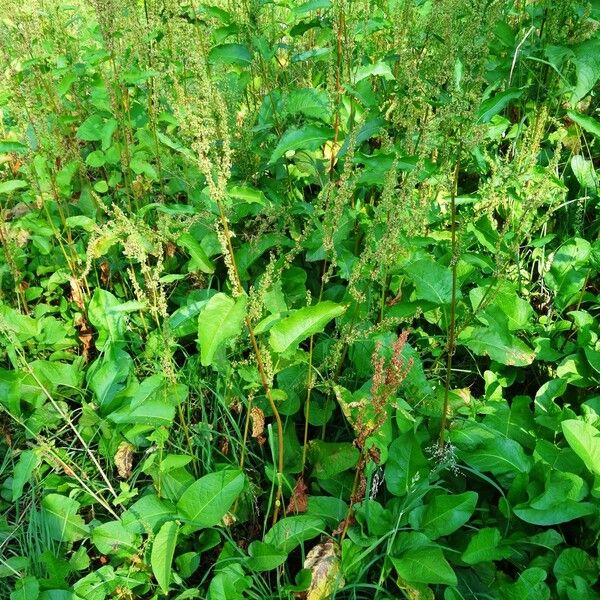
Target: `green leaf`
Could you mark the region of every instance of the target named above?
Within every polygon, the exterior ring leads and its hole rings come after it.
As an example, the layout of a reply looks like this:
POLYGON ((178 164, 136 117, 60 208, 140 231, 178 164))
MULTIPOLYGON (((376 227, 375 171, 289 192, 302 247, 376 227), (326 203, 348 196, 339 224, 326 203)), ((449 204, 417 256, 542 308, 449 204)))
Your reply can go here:
POLYGON ((549 288, 555 293, 554 303, 558 310, 562 310, 575 301, 586 280, 587 272, 586 267, 591 254, 591 245, 587 240, 580 238, 574 238, 565 242, 554 254, 549 272, 545 274, 544 279, 549 288))
POLYGON ((76 138, 86 141, 102 141, 102 150, 107 150, 110 146, 113 133, 116 131, 118 124, 116 120, 112 118, 105 120, 102 115, 97 113, 91 115, 81 124, 76 133, 76 138))
POLYGON ((28 183, 23 180, 8 180, 0 183, 0 194, 9 194, 19 189, 22 189, 28 187, 28 183))
POLYGON ((386 80, 395 80, 394 76, 389 65, 382 61, 380 61, 373 64, 361 66, 356 70, 355 81, 357 83, 370 76, 379 76, 386 80))
POLYGON ((600 38, 595 36, 579 44, 573 49, 574 53, 573 61, 575 65, 577 80, 576 84, 571 102, 575 104, 585 97, 594 87, 600 76, 600 38))
POLYGON ((307 150, 314 150, 320 147, 327 141, 333 138, 333 129, 320 125, 310 124, 300 128, 288 129, 284 134, 270 157, 269 164, 273 164, 285 154, 290 151, 307 150))
POLYGON ((441 549, 437 547, 425 547, 406 551, 400 558, 391 557, 392 563, 396 569, 400 577, 410 583, 457 585, 457 578, 452 568, 446 560, 441 549))
POLYGON ((89 532, 89 528, 85 523, 82 517, 77 514, 80 506, 79 502, 63 495, 52 493, 44 497, 41 503, 41 514, 44 525, 51 539, 60 542, 71 542, 80 540, 87 536, 89 532))
POLYGON ((164 499, 159 498, 156 494, 150 494, 141 498, 136 502, 123 514, 121 519, 124 526, 130 531, 134 533, 148 533, 154 531, 165 522, 174 518, 176 511, 174 504, 164 499))
POLYGON ((183 494, 177 503, 177 509, 186 519, 188 523, 185 527, 186 533, 202 528, 216 526, 226 514, 241 492, 245 484, 245 476, 241 471, 234 469, 227 469, 222 471, 211 473, 194 482, 183 494))
POLYGON ((595 190, 598 185, 598 178, 595 171, 593 162, 584 158, 582 155, 574 155, 571 159, 571 167, 575 176, 582 188, 593 190, 595 190))
POLYGON ((151 563, 152 571, 160 587, 165 594, 168 594, 171 577, 171 567, 177 541, 179 526, 173 521, 165 522, 154 539, 151 554, 151 563))
POLYGON ((463 345, 467 346, 471 351, 480 356, 488 356, 493 360, 505 365, 518 366, 526 366, 532 363, 535 358, 535 352, 525 344, 522 340, 497 326, 489 327, 467 328, 459 337, 459 342, 463 345))
POLYGON ((214 356, 220 346, 230 339, 238 336, 241 332, 246 312, 247 297, 243 295, 235 300, 222 293, 216 293, 207 303, 198 314, 198 338, 201 354, 201 364, 206 367, 213 363, 214 356))
POLYGON ((389 447, 388 459, 385 465, 385 470, 384 474, 387 487, 390 492, 397 496, 404 496, 410 489, 416 475, 422 475, 426 473, 430 465, 422 452, 419 444, 413 433, 409 432, 401 435, 395 439, 389 447))
POLYGON ((475 492, 466 492, 457 495, 451 495, 441 494, 437 496, 425 507, 421 507, 412 512, 410 521, 413 528, 423 530, 424 534, 432 540, 442 536, 448 535, 463 526, 470 518, 475 510, 479 494, 475 492))
POLYGON ((167 402, 163 399, 146 400, 144 403, 134 408, 128 406, 120 409, 109 414, 107 418, 114 423, 121 424, 143 424, 149 426, 168 426, 173 423, 175 412, 175 406, 167 402))
POLYGON ((586 422, 575 419, 562 421, 561 425, 563 433, 569 445, 577 455, 581 458, 588 469, 597 476, 600 476, 600 431, 586 422))
POLYGON ((40 587, 38 579, 33 576, 26 576, 16 581, 15 585, 15 589, 10 595, 10 600, 37 600, 39 595, 40 587))
POLYGON ((297 516, 285 517, 275 524, 264 536, 264 542, 278 548, 282 553, 287 554, 303 542, 318 536, 322 533, 325 525, 323 520, 318 517, 307 515, 299 515, 297 516))
POLYGON ((198 315, 204 306, 207 304, 208 300, 199 300, 178 309, 171 314, 168 320, 168 324, 172 333, 176 338, 192 334, 198 330, 198 315))
POLYGON ((29 150, 28 146, 20 142, 12 140, 0 140, 0 153, 17 153, 21 154, 25 153, 29 150))
POLYGON ((249 568, 256 571, 266 571, 274 569, 281 565, 286 561, 288 554, 278 549, 276 546, 258 541, 253 541, 248 548, 249 558, 247 562, 249 568))
POLYGON ((479 109, 479 123, 486 123, 490 121, 493 116, 501 112, 511 101, 520 97, 524 91, 513 88, 510 88, 503 92, 501 92, 482 102, 479 109))
POLYGON ((181 235, 177 240, 177 245, 187 250, 191 256, 191 260, 187 270, 192 271, 196 271, 198 270, 208 274, 213 273, 215 269, 215 265, 214 264, 207 255, 200 243, 190 234, 186 233, 181 235))
POLYGON ((14 502, 19 499, 22 495, 25 484, 31 480, 33 472, 40 463, 40 459, 34 451, 30 450, 27 450, 22 452, 17 463, 14 467, 12 485, 12 501, 14 502))
POLYGON ((274 325, 270 331, 270 344, 274 351, 280 353, 284 352, 289 348, 294 348, 302 341, 310 336, 323 331, 328 322, 344 313, 347 307, 329 301, 324 301, 314 305, 295 310, 291 314, 274 325))
POLYGON ((251 64, 252 60, 252 55, 249 49, 244 45, 237 43, 224 43, 213 47, 208 54, 208 61, 212 64, 229 64, 241 66, 245 66, 251 64))
POLYGON ((588 132, 600 138, 600 122, 595 119, 591 117, 572 110, 568 110, 567 115, 583 129, 588 132))
POLYGON ((443 266, 431 259, 425 258, 411 263, 403 268, 415 285, 416 298, 440 305, 449 304, 452 298, 452 274, 449 268, 443 266))
POLYGON ((299 88, 291 91, 285 99, 285 111, 290 115, 301 114, 310 118, 319 119, 325 123, 329 122, 331 115, 328 96, 326 92, 322 90, 311 88, 299 88))
POLYGON ((92 530, 91 539, 100 553, 110 555, 127 556, 135 554, 138 550, 139 537, 126 529, 121 522, 116 520, 103 523, 92 530))
POLYGON ((483 528, 476 533, 470 540, 468 545, 462 556, 462 560, 469 565, 477 564, 483 562, 489 562, 497 560, 501 560, 510 556, 511 552, 510 548, 500 548, 502 537, 500 531, 495 528, 483 528))
POLYGON ((320 479, 332 479, 340 473, 356 466, 360 454, 358 449, 351 442, 325 442, 317 439, 309 442, 309 456, 312 467, 312 475, 320 479))
POLYGON ((332 5, 331 0, 309 0, 308 2, 304 3, 297 7, 293 8, 294 14, 301 15, 312 11, 329 8, 332 5))

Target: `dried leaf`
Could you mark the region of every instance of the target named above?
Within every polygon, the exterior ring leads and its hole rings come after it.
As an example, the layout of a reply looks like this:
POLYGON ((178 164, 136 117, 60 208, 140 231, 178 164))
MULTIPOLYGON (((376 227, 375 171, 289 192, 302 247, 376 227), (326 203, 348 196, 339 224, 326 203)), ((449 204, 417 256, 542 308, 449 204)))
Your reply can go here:
POLYGON ((120 443, 117 451, 114 457, 115 466, 117 467, 119 477, 123 479, 128 479, 131 475, 133 464, 134 446, 126 441, 120 443))
POLYGON ((306 600, 324 600, 337 590, 341 589, 344 585, 344 581, 341 570, 340 552, 337 544, 333 540, 329 540, 316 546, 308 553, 304 562, 304 569, 311 569, 311 583, 307 593, 306 600))
POLYGON ((85 311, 85 305, 83 293, 80 282, 76 277, 70 276, 69 279, 71 290, 71 299, 81 310, 85 311))
POLYGON ((308 488, 304 482, 302 474, 300 475, 296 483, 286 511, 288 513, 303 513, 307 511, 308 507, 308 488))
POLYGON ((83 315, 79 315, 74 322, 75 326, 78 330, 78 337, 82 344, 82 355, 87 362, 89 359, 93 343, 93 339, 92 332, 86 319, 83 315))
POLYGON ((259 408, 255 406, 251 410, 250 415, 252 419, 252 431, 251 435, 253 438, 257 438, 263 434, 264 430, 265 421, 264 412, 259 408))

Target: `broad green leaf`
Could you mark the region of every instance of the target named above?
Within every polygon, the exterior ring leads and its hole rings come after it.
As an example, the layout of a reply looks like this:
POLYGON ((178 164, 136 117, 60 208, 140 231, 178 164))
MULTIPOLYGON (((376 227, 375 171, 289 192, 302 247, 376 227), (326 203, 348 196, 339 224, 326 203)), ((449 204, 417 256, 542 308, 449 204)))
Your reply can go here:
POLYGON ((357 83, 370 76, 379 76, 386 80, 395 80, 394 76, 389 65, 382 61, 380 61, 373 64, 361 66, 356 70, 355 81, 357 83))
POLYGON ((574 155, 571 159, 571 167, 575 176, 582 188, 594 190, 598 187, 598 177, 595 171, 593 162, 584 158, 582 155, 574 155))
POLYGON ((201 528, 212 527, 218 524, 228 511, 241 492, 245 484, 245 477, 243 473, 234 469, 228 469, 206 475, 193 483, 183 494, 177 503, 177 509, 189 523, 185 526, 187 533, 201 528))
POLYGON ((394 440, 390 446, 384 473, 386 484, 389 491, 396 496, 402 496, 408 493, 414 481, 416 476, 425 474, 429 468, 429 464, 422 452, 419 444, 413 433, 409 432, 401 435, 394 440))
POLYGON ((597 476, 600 476, 600 431, 586 422, 575 419, 569 419, 561 423, 563 433, 568 443, 575 453, 581 458, 588 469, 597 476))
POLYGON ((493 116, 501 112, 511 101, 520 97, 524 91, 513 88, 511 88, 496 94, 492 97, 482 102, 479 109, 479 117, 478 122, 483 123, 489 122, 493 116))
POLYGON ((154 539, 151 554, 151 563, 152 571, 160 587, 165 594, 168 594, 171 577, 171 567, 177 542, 178 533, 179 527, 177 523, 173 521, 165 522, 154 539))
POLYGON ((461 558, 466 563, 470 565, 504 559, 509 557, 511 553, 511 549, 507 547, 501 548, 502 537, 500 531, 495 528, 483 528, 476 533, 470 540, 468 545, 461 558))
POLYGON ((270 331, 270 344, 274 351, 280 353, 284 352, 289 348, 294 348, 302 341, 310 336, 323 331, 328 322, 346 312, 345 306, 329 301, 324 301, 314 305, 295 310, 291 314, 274 325, 270 331))
POLYGON ((425 547, 406 551, 400 558, 391 557, 391 561, 400 577, 410 583, 437 584, 456 585, 457 579, 455 574, 452 568, 446 560, 441 548, 435 547, 425 547))
POLYGON ((270 165, 275 162, 290 151, 307 150, 315 150, 321 146, 327 141, 333 138, 333 131, 331 128, 321 125, 308 124, 303 127, 289 129, 285 132, 272 154, 269 161, 270 165))
POLYGON ((573 60, 576 70, 577 80, 573 97, 570 101, 574 104, 578 102, 586 96, 594 87, 600 76, 600 38, 596 36, 581 43, 574 47, 574 56, 573 60))
POLYGON ((104 554, 111 555, 126 556, 134 554, 138 551, 139 536, 127 530, 120 521, 115 520, 103 523, 92 530, 91 538, 98 551, 104 554))
POLYGON ((255 203, 265 207, 267 199, 263 192, 249 185, 232 185, 227 188, 227 192, 230 197, 248 203, 255 203))
POLYGON ((119 584, 119 579, 114 572, 114 568, 110 565, 105 565, 87 575, 78 581, 73 586, 78 598, 82 598, 86 600, 103 600, 116 589, 119 584))
POLYGON ((175 412, 175 406, 167 402, 163 399, 146 400, 144 403, 134 408, 129 407, 125 407, 109 414, 107 418, 111 421, 118 424, 142 424, 150 426, 168 426, 173 423, 175 412))
POLYGON ((587 240, 580 238, 572 238, 564 243, 553 255, 550 270, 545 274, 544 279, 547 285, 555 294, 554 303, 558 310, 562 310, 576 300, 585 282, 587 274, 587 266, 591 253, 591 244, 587 240))
POLYGON ((514 366, 526 366, 532 363, 535 358, 535 352, 519 338, 496 326, 490 327, 467 328, 459 337, 459 342, 463 345, 467 346, 471 351, 480 356, 488 356, 492 359, 502 364, 514 366))
POLYGON ((515 583, 501 585, 500 590, 501 594, 499 597, 503 600, 549 600, 551 596, 550 590, 545 582, 547 574, 541 567, 532 567, 522 572, 515 583))
POLYGON ((25 153, 29 150, 28 146, 20 142, 13 140, 0 140, 0 153, 17 153, 21 154, 25 153))
POLYGON ((450 534, 458 529, 468 521, 475 510, 478 498, 478 494, 474 492, 466 492, 456 495, 450 495, 442 494, 435 496, 430 503, 413 511, 410 521, 414 529, 422 529, 427 538, 433 539, 450 534))
POLYGON ((28 183, 23 180, 9 180, 0 183, 0 194, 9 194, 17 190, 22 189, 28 187, 28 183))
POLYGON ((156 494, 150 494, 141 498, 129 507, 127 511, 123 514, 121 520, 124 526, 130 531, 134 533, 148 533, 154 531, 165 522, 174 518, 176 513, 176 509, 174 504, 167 500, 159 498, 156 494))
POLYGON ((421 300, 425 300, 439 305, 450 304, 452 296, 452 274, 449 268, 443 266, 431 259, 425 258, 416 261, 405 266, 404 269, 414 284, 417 298, 421 300))
POLYGON ((548 508, 539 509, 528 506, 518 505, 514 507, 513 511, 516 516, 527 523, 545 527, 553 525, 557 525, 575 520, 596 513, 597 509, 594 504, 587 502, 577 502, 570 500, 566 500, 561 503, 548 508))
POLYGON ((298 516, 285 517, 275 524, 264 536, 264 543, 274 546, 280 550, 285 554, 289 554, 295 548, 303 542, 314 538, 322 533, 325 525, 323 520, 318 517, 307 515, 296 515, 298 516))
POLYGON ((37 600, 39 595, 40 587, 38 579, 33 576, 26 576, 16 581, 14 590, 10 595, 10 600, 37 600))
POLYGON ((40 463, 40 460, 36 453, 32 450, 24 450, 21 454, 17 463, 14 467, 12 485, 12 501, 14 502, 19 499, 22 495, 25 484, 31 480, 33 472, 40 463))
POLYGON ((321 120, 327 124, 331 117, 331 110, 329 104, 329 99, 327 93, 323 90, 311 88, 299 88, 291 91, 285 99, 285 111, 290 115, 302 114, 307 117, 321 120))
POLYGON ((229 64, 243 66, 251 64, 252 60, 252 55, 247 46, 237 43, 224 43, 213 47, 208 54, 208 61, 212 64, 229 64))
POLYGON ((340 473, 356 466, 359 458, 359 451, 351 442, 326 442, 319 440, 313 440, 309 442, 309 456, 312 467, 312 475, 320 479, 331 479, 340 473))
POLYGON ((201 354, 201 362, 204 367, 212 364, 215 354, 221 345, 231 338, 238 336, 241 332, 246 312, 247 298, 244 294, 235 300, 222 293, 216 293, 207 303, 198 314, 198 338, 201 354))
POLYGON ((249 568, 256 571, 266 571, 274 569, 283 564, 287 560, 288 553, 282 551, 275 546, 257 540, 251 543, 248 549, 249 558, 247 562, 249 568))
POLYGON ((187 250, 191 256, 191 260, 189 264, 188 270, 191 271, 199 270, 209 274, 214 272, 215 268, 214 264, 207 255, 200 243, 190 234, 186 233, 181 235, 177 240, 177 245, 187 250))
POLYGON ((107 150, 110 146, 113 133, 117 130, 118 122, 113 118, 105 120, 102 115, 97 113, 91 115, 81 124, 76 133, 76 138, 86 141, 102 141, 102 150, 107 150))
POLYGON ((80 540, 87 536, 89 532, 89 528, 78 514, 80 503, 73 499, 59 494, 52 493, 44 497, 41 503, 41 514, 44 526, 51 539, 60 542, 71 542, 80 540))
POLYGON ((572 110, 568 110, 567 113, 570 118, 575 122, 583 129, 588 132, 600 138, 600 122, 595 119, 591 117, 572 110))
POLYGON ((114 310, 121 305, 121 302, 109 291, 96 287, 93 295, 88 307, 88 316, 90 323, 98 329, 100 335, 96 341, 96 346, 100 349, 104 349, 107 342, 119 342, 124 341, 125 323, 125 312, 114 310))
POLYGON ((176 337, 181 337, 198 331, 198 315, 204 306, 207 304, 208 300, 199 300, 178 309, 169 316, 168 323, 172 334, 176 337))
POLYGON ((330 8, 332 4, 331 0, 310 0, 292 9, 296 15, 302 15, 308 12, 316 10, 325 9, 330 8))
POLYGON ((584 577, 589 583, 594 584, 598 578, 598 568, 593 557, 586 552, 579 548, 566 548, 561 552, 556 561, 553 568, 553 572, 557 579, 572 579, 575 577, 584 577))
POLYGON ((506 318, 507 327, 509 331, 518 331, 530 328, 530 322, 535 314, 529 302, 520 297, 510 283, 502 280, 492 284, 492 291, 489 286, 473 288, 469 293, 469 297, 473 309, 476 313, 477 318, 491 327, 493 317, 487 318, 489 313, 496 313, 501 312, 506 318), (479 310, 485 298, 484 310, 479 310))

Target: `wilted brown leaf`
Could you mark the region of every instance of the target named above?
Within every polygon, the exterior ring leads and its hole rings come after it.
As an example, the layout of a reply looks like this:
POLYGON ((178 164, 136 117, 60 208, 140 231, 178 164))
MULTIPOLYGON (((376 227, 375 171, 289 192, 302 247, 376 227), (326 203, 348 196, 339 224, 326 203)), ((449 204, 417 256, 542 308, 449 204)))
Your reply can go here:
POLYGON ((304 482, 302 474, 300 475, 296 483, 291 497, 286 512, 291 513, 303 513, 307 511, 308 507, 308 488, 304 482))
POLYGON ((127 479, 131 476, 131 472, 133 467, 133 457, 135 449, 133 445, 124 441, 120 443, 120 444, 114 458, 115 465, 117 468, 119 477, 123 479, 127 479))
POLYGON ((332 593, 344 586, 344 581, 341 569, 340 553, 338 545, 331 539, 312 548, 305 558, 304 565, 304 569, 310 569, 312 577, 310 586, 307 592, 306 600, 324 600, 329 597, 332 593))

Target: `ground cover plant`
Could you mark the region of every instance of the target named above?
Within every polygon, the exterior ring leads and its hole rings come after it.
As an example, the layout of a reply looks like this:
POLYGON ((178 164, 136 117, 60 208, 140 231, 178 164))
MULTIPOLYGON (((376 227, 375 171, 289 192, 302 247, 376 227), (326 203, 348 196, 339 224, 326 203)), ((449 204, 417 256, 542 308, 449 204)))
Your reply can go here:
POLYGON ((549 599, 588 600, 599 596, 600 467, 599 182, 600 3, 571 0, 224 0, 177 2, 170 0, 0 1, 0 600, 187 599, 549 599))

